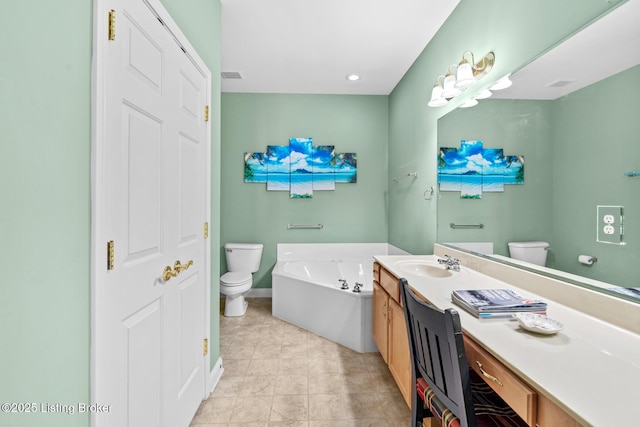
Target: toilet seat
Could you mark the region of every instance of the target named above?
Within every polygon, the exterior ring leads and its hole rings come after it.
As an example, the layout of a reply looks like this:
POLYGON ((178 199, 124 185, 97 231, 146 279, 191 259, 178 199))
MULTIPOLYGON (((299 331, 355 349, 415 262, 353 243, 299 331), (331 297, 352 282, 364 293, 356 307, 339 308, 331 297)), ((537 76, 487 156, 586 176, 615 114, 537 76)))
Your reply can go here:
POLYGON ((230 287, 234 287, 241 286, 252 280, 252 274, 249 272, 228 272, 221 276, 220 281, 221 285, 224 285, 230 287))

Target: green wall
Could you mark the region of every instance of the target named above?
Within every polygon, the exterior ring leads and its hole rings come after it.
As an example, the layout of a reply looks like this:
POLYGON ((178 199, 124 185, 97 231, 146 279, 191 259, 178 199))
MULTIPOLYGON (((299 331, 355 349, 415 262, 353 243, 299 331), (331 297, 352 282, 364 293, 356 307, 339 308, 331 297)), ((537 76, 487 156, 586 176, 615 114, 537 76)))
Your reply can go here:
MULTIPOLYGON (((0 328, 2 340, 0 355, 0 402, 25 402, 74 404, 90 401, 90 324, 91 122, 92 1, 62 0, 55 2, 3 2, 0 18, 0 126, 2 130, 0 168, 0 254, 3 275, 0 286, 0 328)), ((208 65, 213 75, 213 103, 219 112, 219 57, 220 1, 190 0, 163 0, 164 4, 208 65)), ((90 424, 87 414, 6 414, 0 412, 0 425, 85 427, 90 424)), ((217 177, 214 173, 212 201, 212 277, 218 277, 219 250, 217 177)), ((219 118, 214 108, 212 134, 214 150, 213 161, 219 163, 219 118)), ((217 280, 213 280, 212 301, 218 305, 217 280)), ((213 356, 217 357, 219 345, 217 335, 212 340, 213 356)))
POLYGON ((389 187, 389 242, 412 253, 431 253, 437 237, 437 199, 424 200, 423 194, 426 189, 436 186, 436 164, 434 160, 437 144, 437 122, 439 118, 456 107, 463 101, 502 76, 520 67, 550 47, 593 20, 620 1, 607 2, 600 0, 569 0, 561 2, 550 0, 528 1, 493 0, 481 2, 462 1, 392 92, 389 102, 389 176, 393 177, 414 171, 418 171, 418 179, 401 190, 389 187), (450 64, 457 63, 465 50, 471 50, 480 56, 491 50, 496 53, 496 63, 493 70, 473 88, 444 107, 432 108, 427 106, 433 84, 438 76, 444 74, 450 64))
MULTIPOLYGON (((271 271, 276 260, 276 243, 304 242, 387 242, 387 197, 388 96, 303 95, 222 93, 222 166, 221 242, 256 242, 265 244, 260 270, 254 276, 254 287, 271 287, 271 271), (358 168, 357 184, 336 184, 335 191, 315 191, 311 199, 291 199, 286 191, 266 191, 266 184, 244 183, 244 152, 265 152, 268 145, 288 145, 290 137, 313 137, 313 145, 335 145, 336 152, 357 152, 358 168), (324 224, 323 230, 286 230, 288 224, 324 224)), ((222 272, 226 271, 226 261, 222 259, 222 272)))
POLYGON ((638 139, 640 124, 638 117, 640 110, 640 65, 553 102, 552 116, 554 120, 554 139, 552 156, 556 160, 553 172, 553 236, 550 240, 555 268, 620 285, 640 286, 640 229, 640 177, 628 177, 623 174, 629 171, 640 171, 640 145, 638 139), (596 205, 624 205, 625 221, 625 245, 621 246, 596 242, 596 205), (579 254, 595 255, 599 260, 590 267, 576 262, 579 254))
MULTIPOLYGON (((490 241, 494 243, 494 253, 508 256, 507 241, 540 240, 548 241, 552 238, 551 211, 552 167, 554 163, 550 101, 522 101, 486 99, 473 108, 457 109, 438 120, 438 147, 460 147, 460 140, 482 140, 484 148, 502 148, 505 155, 523 155, 525 164, 525 180, 523 185, 504 185, 504 192, 484 192, 481 199, 460 199, 460 192, 440 192, 438 203, 438 242, 461 242, 490 241), (466 224, 484 223, 484 229, 451 229, 449 223, 466 224)), ((437 160, 434 153, 432 163, 437 160)))

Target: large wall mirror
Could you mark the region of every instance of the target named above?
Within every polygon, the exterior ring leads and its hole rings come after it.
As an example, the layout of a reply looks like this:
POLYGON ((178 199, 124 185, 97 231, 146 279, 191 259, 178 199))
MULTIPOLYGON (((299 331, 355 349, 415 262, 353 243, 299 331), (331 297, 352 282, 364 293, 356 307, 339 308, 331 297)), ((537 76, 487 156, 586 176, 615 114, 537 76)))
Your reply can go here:
MULTIPOLYGON (((505 156, 515 156, 524 162, 524 182, 520 185, 504 185, 502 190, 490 189, 477 191, 479 197, 463 198, 460 191, 440 191, 438 206, 438 242, 464 248, 471 242, 488 242, 494 246, 485 255, 506 263, 513 263, 551 275, 559 275, 573 282, 608 294, 640 303, 640 154, 640 27, 635 21, 640 14, 640 2, 628 1, 512 74, 513 86, 470 108, 458 108, 438 120, 438 145, 441 156, 445 147, 459 148, 462 140, 481 141, 484 148, 501 148, 505 156), (543 241, 550 243, 545 268, 514 261, 509 257, 508 242, 543 241), (598 206, 613 206, 614 213, 622 207, 623 221, 622 238, 609 241, 603 231, 603 210, 599 213, 598 206), (589 265, 578 261, 582 254, 598 260, 589 265)), ((615 215, 615 225, 619 225, 619 217, 615 215)))

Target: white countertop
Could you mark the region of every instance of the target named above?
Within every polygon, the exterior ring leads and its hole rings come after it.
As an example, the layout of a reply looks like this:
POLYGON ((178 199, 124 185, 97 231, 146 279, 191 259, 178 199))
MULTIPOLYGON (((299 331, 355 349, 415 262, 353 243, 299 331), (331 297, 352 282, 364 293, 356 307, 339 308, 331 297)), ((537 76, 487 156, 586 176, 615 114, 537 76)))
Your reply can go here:
POLYGON ((398 264, 402 261, 433 261, 437 259, 435 255, 411 256, 374 256, 375 260, 399 278, 405 277, 410 285, 433 304, 442 309, 455 307, 459 313, 464 331, 540 393, 552 400, 582 424, 601 427, 635 425, 640 423, 635 413, 636 405, 640 404, 640 335, 634 333, 517 287, 462 266, 460 272, 452 272, 452 277, 438 278, 416 274, 398 264), (527 332, 520 328, 517 321, 506 319, 478 319, 452 303, 451 292, 455 289, 486 289, 491 288, 510 288, 527 297, 543 299, 548 305, 546 314, 562 323, 565 327, 556 335, 541 335, 527 332))

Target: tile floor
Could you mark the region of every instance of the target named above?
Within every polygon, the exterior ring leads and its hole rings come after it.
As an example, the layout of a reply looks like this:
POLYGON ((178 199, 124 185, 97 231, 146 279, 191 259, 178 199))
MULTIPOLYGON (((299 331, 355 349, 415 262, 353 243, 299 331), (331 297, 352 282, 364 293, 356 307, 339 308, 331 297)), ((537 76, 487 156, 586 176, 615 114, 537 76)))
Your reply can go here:
POLYGON ((249 300, 249 308, 245 316, 238 318, 220 317, 220 340, 224 371, 223 375, 209 399, 202 403, 192 422, 191 427, 396 427, 410 426, 410 411, 379 353, 358 353, 271 316, 271 298, 254 298, 249 300))

